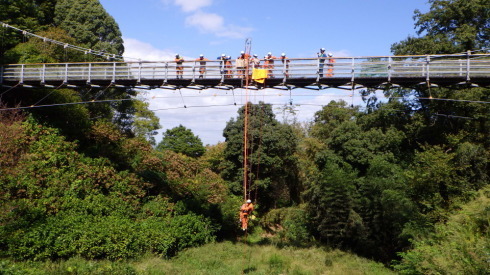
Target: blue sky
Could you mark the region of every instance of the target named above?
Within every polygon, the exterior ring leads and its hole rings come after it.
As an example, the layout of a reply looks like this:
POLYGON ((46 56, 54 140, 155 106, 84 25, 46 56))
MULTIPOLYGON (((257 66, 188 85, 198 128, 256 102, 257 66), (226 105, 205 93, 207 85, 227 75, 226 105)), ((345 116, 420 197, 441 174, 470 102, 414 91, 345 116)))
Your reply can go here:
MULTIPOLYGON (((314 57, 319 48, 324 47, 336 56, 369 56, 390 55, 390 45, 415 34, 413 16, 415 8, 425 12, 430 10, 426 0, 350 0, 334 1, 326 0, 300 1, 284 0, 280 1, 254 0, 243 1, 213 0, 99 0, 107 12, 114 17, 122 32, 125 43, 125 56, 147 60, 170 60, 177 53, 187 57, 196 58, 201 54, 213 59, 223 53, 236 57, 244 48, 246 38, 252 38, 252 52, 263 56, 269 51, 276 55, 285 52, 290 57, 314 57)), ((214 144, 225 139, 220 135, 228 120, 236 115, 237 107, 218 107, 169 109, 184 105, 191 106, 208 106, 244 102, 245 92, 239 89, 233 93, 215 90, 198 91, 181 89, 182 97, 178 91, 158 90, 151 90, 145 96, 150 104, 150 108, 158 115, 163 128, 157 137, 158 142, 161 138, 161 132, 181 124, 189 128, 207 144, 214 144)), ((314 113, 333 99, 342 99, 355 104, 361 104, 360 98, 350 92, 329 89, 322 92, 296 90, 290 98, 288 93, 275 90, 267 90, 250 94, 250 100, 262 100, 279 106, 288 103, 291 98, 294 104, 299 104, 297 118, 301 121, 311 120, 314 113)), ((278 119, 282 121, 282 116, 278 113, 278 119)))

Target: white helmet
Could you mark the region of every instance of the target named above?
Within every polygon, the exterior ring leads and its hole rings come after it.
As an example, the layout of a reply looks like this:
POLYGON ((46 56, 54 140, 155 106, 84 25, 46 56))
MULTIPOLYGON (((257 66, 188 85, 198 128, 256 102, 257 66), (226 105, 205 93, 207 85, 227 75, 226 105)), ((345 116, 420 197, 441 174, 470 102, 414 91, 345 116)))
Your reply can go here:
POLYGON ((282 53, 281 56, 285 57, 287 55, 284 53, 282 53))
POLYGON ((204 57, 204 55, 202 54, 200 54, 200 57, 204 57))
POLYGON ((331 57, 334 55, 332 53, 328 53, 328 56, 331 57))
POLYGON ((239 53, 243 54, 246 52, 242 51, 239 53))
POLYGON ((223 57, 227 56, 223 53, 223 54, 220 55, 223 57))
POLYGON ((245 202, 249 203, 253 202, 249 199, 245 202))
POLYGON ((272 53, 270 52, 268 52, 268 55, 272 55, 272 53))
POLYGON ((253 54, 254 57, 258 57, 258 55, 257 54, 253 54))
POLYGON ((323 52, 324 50, 325 52, 325 48, 324 48, 319 49, 323 52))

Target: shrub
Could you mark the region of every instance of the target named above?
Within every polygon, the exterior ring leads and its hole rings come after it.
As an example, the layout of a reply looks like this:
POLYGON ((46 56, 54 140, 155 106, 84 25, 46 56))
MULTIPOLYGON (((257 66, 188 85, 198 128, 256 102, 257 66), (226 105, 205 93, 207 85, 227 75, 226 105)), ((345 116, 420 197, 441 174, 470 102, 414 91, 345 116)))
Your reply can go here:
POLYGON ((262 226, 264 226, 268 232, 276 234, 280 241, 285 244, 289 244, 299 246, 307 245, 311 242, 312 238, 309 231, 306 211, 300 208, 291 207, 289 208, 281 208, 272 210, 265 215, 261 222, 262 226))

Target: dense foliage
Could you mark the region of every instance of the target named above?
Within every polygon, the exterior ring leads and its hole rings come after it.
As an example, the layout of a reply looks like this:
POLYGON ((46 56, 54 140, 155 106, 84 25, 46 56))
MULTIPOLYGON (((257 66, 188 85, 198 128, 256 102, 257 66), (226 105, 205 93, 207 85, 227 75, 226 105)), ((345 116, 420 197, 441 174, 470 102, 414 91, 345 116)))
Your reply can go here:
POLYGON ((203 155, 205 151, 205 149, 199 137, 194 135, 191 130, 181 125, 167 130, 163 135, 162 141, 156 146, 157 150, 169 150, 186 155, 192 157, 199 157, 203 155))
POLYGON ((258 104, 250 104, 239 109, 237 119, 231 119, 227 124, 223 134, 226 140, 226 147, 224 151, 224 167, 222 172, 223 178, 231 182, 230 189, 236 194, 242 194, 244 162, 244 148, 245 114, 247 110, 247 153, 248 157, 247 170, 247 184, 252 197, 258 198, 264 209, 283 206, 298 198, 299 193, 296 188, 295 153, 297 140, 290 125, 284 124, 277 121, 270 105, 262 102, 258 104))

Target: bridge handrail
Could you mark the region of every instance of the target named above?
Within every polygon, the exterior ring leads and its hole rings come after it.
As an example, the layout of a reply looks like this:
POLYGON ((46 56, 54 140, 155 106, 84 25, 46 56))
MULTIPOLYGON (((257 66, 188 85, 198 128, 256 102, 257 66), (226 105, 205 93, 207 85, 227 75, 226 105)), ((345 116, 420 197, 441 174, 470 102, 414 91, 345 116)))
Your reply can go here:
MULTIPOLYGON (((414 77, 425 78, 428 82, 431 77, 451 76, 464 77, 468 82, 472 76, 490 75, 490 54, 473 54, 468 53, 452 55, 380 56, 354 57, 331 57, 336 63, 330 63, 330 58, 288 58, 284 60, 278 58, 271 64, 262 58, 257 69, 263 69, 267 71, 267 77, 283 78, 285 83, 287 79, 314 78, 318 81, 324 78, 350 78, 353 83, 357 78, 384 77, 389 81, 396 77, 414 77)), ((245 72, 243 67, 238 67, 238 60, 234 59, 227 62, 220 60, 210 60, 206 61, 192 60, 178 64, 174 61, 139 61, 117 62, 77 62, 55 63, 11 64, 2 65, 0 69, 0 84, 7 81, 15 81, 22 83, 29 81, 38 81, 42 83, 49 81, 62 81, 66 83, 75 80, 81 80, 89 83, 94 80, 109 80, 113 83, 119 80, 135 80, 139 83, 143 80, 161 80, 165 82, 180 78, 192 80, 201 79, 218 79, 222 81, 229 78, 244 78, 245 72), (200 64, 205 61, 205 65, 200 64)), ((249 74, 255 67, 251 65, 249 69, 249 74)))

